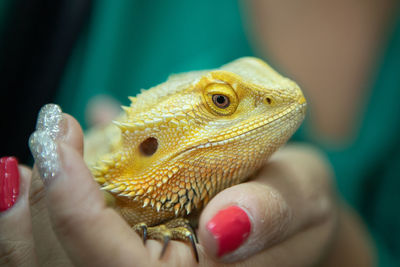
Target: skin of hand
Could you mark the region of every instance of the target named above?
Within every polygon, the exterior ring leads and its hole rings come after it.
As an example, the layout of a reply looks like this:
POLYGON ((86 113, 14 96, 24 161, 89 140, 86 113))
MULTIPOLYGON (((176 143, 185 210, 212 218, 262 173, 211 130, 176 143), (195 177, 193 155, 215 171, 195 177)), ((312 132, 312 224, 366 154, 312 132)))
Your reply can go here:
MULTIPOLYGON (((317 264, 342 263, 335 255, 345 243, 356 247, 361 257, 350 257, 354 266, 368 266, 372 261, 372 256, 366 257, 371 250, 362 227, 352 214, 339 204, 331 178, 329 167, 318 152, 309 147, 301 145, 290 145, 275 154, 265 168, 259 171, 251 181, 227 189, 216 195, 204 209, 200 218, 198 233, 199 241, 198 248, 201 266, 218 266, 230 261, 238 265, 273 266, 313 266, 317 264), (251 223, 251 231, 249 237, 237 250, 217 259, 218 243, 207 228, 207 223, 221 210, 231 206, 238 206, 247 213, 251 223), (353 236, 352 243, 347 239, 353 236)), ((32 171, 32 183, 29 194, 31 172, 28 168, 20 167, 21 185, 19 200, 11 209, 0 214, 0 263, 9 263, 21 266, 69 266, 73 264, 80 266, 132 266, 132 262, 139 266, 191 266, 196 264, 190 246, 182 242, 172 241, 163 258, 159 260, 162 243, 152 239, 144 246, 141 239, 113 209, 105 206, 103 196, 82 159, 83 143, 83 135, 80 126, 71 116, 63 114, 65 131, 63 136, 57 140, 60 165, 57 175, 44 186, 36 169, 32 171), (18 232, 14 226, 18 224, 18 232)))

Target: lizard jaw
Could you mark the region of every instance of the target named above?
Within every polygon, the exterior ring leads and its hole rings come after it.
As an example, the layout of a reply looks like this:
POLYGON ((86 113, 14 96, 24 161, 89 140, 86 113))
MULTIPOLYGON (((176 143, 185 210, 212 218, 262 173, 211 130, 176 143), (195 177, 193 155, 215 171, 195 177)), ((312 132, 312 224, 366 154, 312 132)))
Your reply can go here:
MULTIPOLYGON (((211 147, 228 144, 229 143, 238 140, 247 135, 251 135, 253 132, 258 130, 271 124, 292 113, 297 113, 301 114, 304 119, 306 107, 307 106, 305 102, 303 102, 293 107, 289 108, 277 116, 269 119, 266 122, 256 126, 242 133, 230 137, 226 139, 218 140, 219 139, 207 141, 209 142, 199 144, 188 148, 171 157, 174 158, 191 151, 198 149, 211 147)), ((293 133, 297 128, 300 124, 303 119, 301 119, 295 128, 293 126, 293 133)), ((291 133, 287 135, 289 136, 291 134, 291 133)))
MULTIPOLYGON (((265 120, 260 123, 256 124, 251 128, 243 132, 225 139, 219 140, 221 139, 209 140, 208 142, 198 145, 192 148, 200 148, 214 146, 224 144, 226 144, 235 140, 237 140, 244 136, 249 135, 253 132, 259 130, 259 129, 267 126, 277 121, 294 113, 295 114, 300 114, 303 118, 299 121, 301 122, 303 119, 305 114, 306 104, 307 103, 303 103, 299 104, 296 104, 296 106, 292 106, 279 114, 279 115, 269 118, 265 120)), ((298 128, 297 127, 293 127, 293 131, 294 131, 298 128)), ((301 124, 299 123, 298 123, 299 126, 301 124)))

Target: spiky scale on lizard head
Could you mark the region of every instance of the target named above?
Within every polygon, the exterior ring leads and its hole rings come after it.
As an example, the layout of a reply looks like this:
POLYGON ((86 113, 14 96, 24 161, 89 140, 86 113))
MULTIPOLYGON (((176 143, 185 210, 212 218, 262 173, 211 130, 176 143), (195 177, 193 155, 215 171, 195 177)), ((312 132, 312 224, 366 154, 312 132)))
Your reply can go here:
POLYGON ((176 216, 190 213, 194 209, 200 208, 219 191, 231 185, 241 182, 264 163, 271 154, 289 138, 302 121, 305 111, 305 98, 296 83, 279 75, 264 62, 254 58, 241 58, 216 70, 192 72, 173 76, 166 82, 141 93, 135 98, 131 98, 132 106, 123 108, 125 112, 114 124, 121 130, 107 157, 94 167, 94 175, 104 189, 126 202, 143 207, 153 207, 157 212, 161 210, 173 212, 176 216))

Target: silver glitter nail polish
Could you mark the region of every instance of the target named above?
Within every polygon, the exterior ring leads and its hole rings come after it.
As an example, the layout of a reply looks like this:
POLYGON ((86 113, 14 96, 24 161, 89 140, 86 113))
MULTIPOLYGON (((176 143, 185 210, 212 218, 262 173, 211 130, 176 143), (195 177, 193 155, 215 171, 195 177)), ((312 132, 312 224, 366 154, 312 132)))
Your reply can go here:
POLYGON ((39 113, 36 126, 36 131, 47 131, 50 136, 51 136, 53 140, 59 138, 65 134, 65 121, 64 121, 61 108, 55 104, 47 104, 42 107, 39 113))
POLYGON ((35 160, 35 163, 38 169, 40 176, 45 184, 51 181, 55 176, 59 170, 60 166, 59 157, 57 149, 57 143, 55 142, 47 131, 36 131, 29 137, 29 146, 32 154, 35 160))

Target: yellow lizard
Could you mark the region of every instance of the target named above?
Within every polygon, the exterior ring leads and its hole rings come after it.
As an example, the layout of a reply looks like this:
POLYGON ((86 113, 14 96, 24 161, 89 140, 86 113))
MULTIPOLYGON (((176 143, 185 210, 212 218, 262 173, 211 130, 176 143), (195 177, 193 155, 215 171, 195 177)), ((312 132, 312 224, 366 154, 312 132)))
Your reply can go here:
POLYGON ((225 188, 243 182, 266 162, 269 156, 287 141, 303 120, 305 113, 306 101, 300 89, 296 83, 280 75, 264 62, 255 58, 241 58, 215 70, 197 71, 171 76, 167 81, 140 94, 136 97, 131 97, 131 105, 123 108, 125 112, 110 126, 105 129, 89 134, 85 141, 86 151, 85 159, 89 164, 96 180, 109 195, 109 199, 115 208, 135 230, 142 234, 143 239, 152 238, 164 240, 164 252, 169 239, 186 240, 191 241, 197 260, 196 238, 189 222, 195 223, 201 210, 213 196, 225 188))

